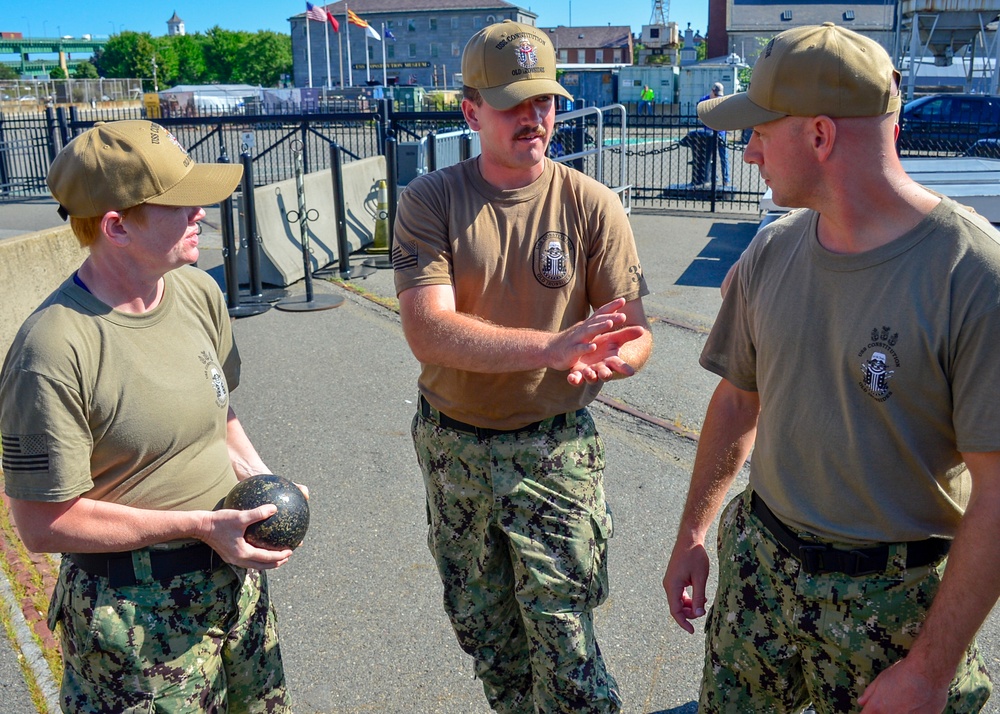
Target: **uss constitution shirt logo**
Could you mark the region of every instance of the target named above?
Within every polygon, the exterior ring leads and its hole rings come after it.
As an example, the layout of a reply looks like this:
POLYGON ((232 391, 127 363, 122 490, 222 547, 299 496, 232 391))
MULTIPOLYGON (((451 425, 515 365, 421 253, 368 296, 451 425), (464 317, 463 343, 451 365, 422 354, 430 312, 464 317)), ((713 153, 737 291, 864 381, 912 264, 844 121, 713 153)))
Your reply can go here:
POLYGON ((575 248, 566 235, 558 232, 547 232, 537 239, 533 251, 533 272, 539 283, 548 288, 560 288, 568 284, 573 276, 575 264, 575 248))
POLYGON ((900 363, 898 355, 893 349, 899 337, 898 333, 891 333, 891 328, 883 326, 880 331, 877 327, 872 329, 869 343, 858 352, 858 357, 862 357, 860 386, 867 393, 879 402, 883 402, 889 399, 892 395, 889 383, 900 363), (890 365, 895 369, 890 369, 890 365))

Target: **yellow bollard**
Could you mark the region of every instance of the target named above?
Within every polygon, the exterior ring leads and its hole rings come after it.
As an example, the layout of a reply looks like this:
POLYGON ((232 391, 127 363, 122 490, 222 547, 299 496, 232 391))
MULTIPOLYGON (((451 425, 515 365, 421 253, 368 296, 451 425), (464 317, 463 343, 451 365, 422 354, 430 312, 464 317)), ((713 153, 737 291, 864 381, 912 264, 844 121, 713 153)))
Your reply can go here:
POLYGON ((368 248, 366 252, 371 253, 388 253, 388 209, 387 186, 385 180, 379 180, 377 186, 377 205, 374 238, 373 244, 368 248))

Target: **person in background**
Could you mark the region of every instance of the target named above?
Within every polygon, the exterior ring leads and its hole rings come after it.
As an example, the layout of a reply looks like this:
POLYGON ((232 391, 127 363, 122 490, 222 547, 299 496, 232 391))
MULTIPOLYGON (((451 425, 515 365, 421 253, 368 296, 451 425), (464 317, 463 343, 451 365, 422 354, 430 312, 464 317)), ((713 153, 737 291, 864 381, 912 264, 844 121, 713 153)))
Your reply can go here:
POLYGON ((709 562, 705 538, 752 446, 749 487, 726 506, 718 525, 718 587, 706 624, 707 642, 700 701, 701 711, 799 711, 811 701, 816 712, 973 712, 981 710, 992 688, 974 637, 1000 593, 1000 413, 994 401, 1000 373, 995 347, 1000 324, 1000 234, 981 217, 915 183, 903 170, 896 152, 900 76, 883 47, 856 33, 827 23, 787 30, 770 41, 756 63, 749 92, 708 100, 697 107, 701 119, 716 130, 754 129, 743 160, 757 166, 778 205, 798 208, 761 229, 738 261, 715 324, 701 355, 701 365, 722 377, 708 407, 682 520, 663 582, 671 617, 689 633, 705 611, 709 562))
POLYGON ((639 115, 653 115, 653 106, 655 99, 655 91, 647 85, 644 85, 641 91, 638 112, 639 115))
POLYGON ((229 197, 242 176, 239 164, 196 164, 168 131, 150 121, 97 122, 59 152, 48 172, 48 186, 88 254, 81 266, 26 320, 14 339, 0 373, 0 426, 4 483, 16 529, 29 551, 63 553, 47 625, 60 636, 64 670, 59 699, 64 712, 187 711, 291 712, 273 608, 263 570, 282 566, 293 552, 256 549, 242 538, 246 527, 277 512, 272 503, 249 511, 215 510, 238 480, 268 471, 229 404, 229 392, 239 384, 240 362, 222 292, 210 276, 195 268, 203 207, 229 197))
MULTIPOLYGON (((721 170, 723 188, 731 185, 729 158, 726 143, 726 131, 716 131, 716 150, 718 154, 718 163, 721 170)), ((725 96, 724 87, 721 82, 714 82, 711 87, 709 93, 700 98, 699 103, 713 99, 725 96)), ((710 161, 714 158, 710 153, 710 161)), ((715 173, 716 178, 719 173, 715 173)))
POLYGON ((444 605, 462 649, 471 655, 491 708, 508 714, 618 712, 622 700, 596 640, 592 611, 608 597, 607 548, 613 525, 603 488, 604 448, 587 407, 607 380, 632 376, 646 361, 653 345, 641 299, 647 291, 626 212, 615 193, 582 173, 546 159, 546 145, 553 132, 556 96, 571 98, 556 80, 556 54, 545 32, 506 20, 477 32, 464 48, 464 119, 480 135, 481 155, 417 178, 402 192, 396 216, 393 262, 404 336, 420 364, 418 411, 412 422, 413 441, 425 483, 430 547, 444 587, 444 605))

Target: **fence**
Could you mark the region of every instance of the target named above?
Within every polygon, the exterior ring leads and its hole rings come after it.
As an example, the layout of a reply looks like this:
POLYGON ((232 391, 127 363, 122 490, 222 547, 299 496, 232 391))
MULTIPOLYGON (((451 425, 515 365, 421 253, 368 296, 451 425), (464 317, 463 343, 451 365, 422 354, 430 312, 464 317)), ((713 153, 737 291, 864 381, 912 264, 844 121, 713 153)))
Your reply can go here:
MULTIPOLYGON (((627 202, 635 209, 757 213, 763 188, 757 169, 742 162, 747 132, 715 133, 705 129, 694 116, 671 115, 645 116, 627 115, 622 111, 573 111, 560 114, 549 146, 550 157, 567 162, 611 187, 627 186, 627 202)), ((382 101, 372 111, 180 116, 163 116, 156 120, 168 128, 199 162, 213 162, 225 157, 233 161, 244 151, 252 156, 256 184, 263 185, 293 177, 292 141, 300 141, 306 172, 329 168, 329 145, 336 142, 348 161, 383 154, 385 137, 393 134, 401 146, 421 143, 433 133, 467 130, 461 111, 394 111, 390 103, 382 101)), ((145 117, 144 108, 57 107, 35 112, 0 112, 0 202, 47 195, 45 176, 50 162, 60 147, 96 121, 145 117)), ((902 155, 993 155, 1000 156, 995 144, 951 142, 941 147, 948 151, 930 151, 926 146, 905 148, 902 155)), ((955 135, 962 135, 962 126, 949 127, 955 135)))

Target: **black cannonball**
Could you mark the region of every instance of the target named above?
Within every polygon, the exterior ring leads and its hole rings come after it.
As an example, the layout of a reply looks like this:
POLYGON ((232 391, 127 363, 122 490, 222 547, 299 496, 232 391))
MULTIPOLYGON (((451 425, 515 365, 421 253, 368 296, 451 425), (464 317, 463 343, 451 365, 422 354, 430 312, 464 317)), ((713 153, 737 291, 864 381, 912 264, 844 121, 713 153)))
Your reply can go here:
POLYGON ((241 510, 253 509, 271 502, 278 507, 277 513, 266 519, 247 526, 244 536, 245 540, 256 547, 274 550, 295 549, 302 541, 309 526, 309 506, 304 494, 292 481, 273 474, 259 474, 240 481, 230 492, 223 503, 223 508, 241 510))

